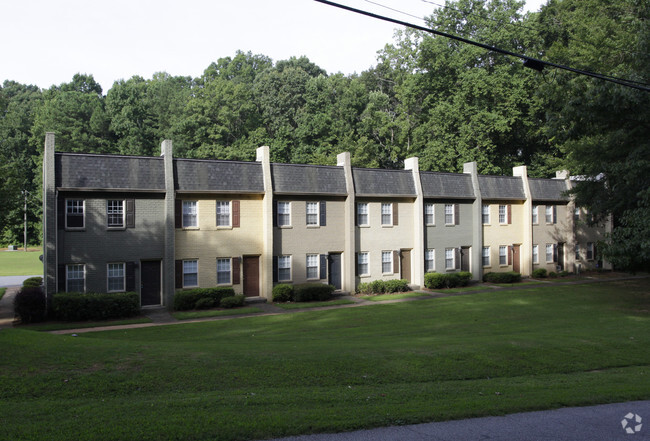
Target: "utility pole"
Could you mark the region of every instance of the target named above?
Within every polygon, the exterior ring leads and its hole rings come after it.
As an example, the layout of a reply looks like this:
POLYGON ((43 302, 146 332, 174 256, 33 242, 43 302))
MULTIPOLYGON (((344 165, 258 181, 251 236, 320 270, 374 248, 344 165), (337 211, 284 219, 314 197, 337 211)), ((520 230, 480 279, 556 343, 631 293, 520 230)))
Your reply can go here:
POLYGON ((24 197, 24 252, 27 252, 27 191, 25 190, 23 191, 24 197))

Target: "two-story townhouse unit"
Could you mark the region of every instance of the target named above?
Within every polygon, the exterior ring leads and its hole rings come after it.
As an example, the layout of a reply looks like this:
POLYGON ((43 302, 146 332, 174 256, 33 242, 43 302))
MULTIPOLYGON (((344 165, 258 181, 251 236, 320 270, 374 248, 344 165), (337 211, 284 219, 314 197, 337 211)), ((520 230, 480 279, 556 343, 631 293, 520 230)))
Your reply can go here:
POLYGON ((242 293, 248 297, 260 296, 262 266, 259 258, 263 252, 262 233, 264 228, 262 215, 264 191, 262 164, 256 162, 174 159, 175 190, 175 211, 174 215, 175 237, 175 289, 220 286, 232 286, 236 293, 242 293))
POLYGON ((273 189, 273 281, 279 283, 294 283, 319 282, 332 284, 338 289, 343 288, 343 277, 344 261, 352 258, 351 253, 345 250, 344 229, 346 200, 348 193, 343 168, 338 166, 324 166, 281 164, 273 163, 271 167, 273 189))

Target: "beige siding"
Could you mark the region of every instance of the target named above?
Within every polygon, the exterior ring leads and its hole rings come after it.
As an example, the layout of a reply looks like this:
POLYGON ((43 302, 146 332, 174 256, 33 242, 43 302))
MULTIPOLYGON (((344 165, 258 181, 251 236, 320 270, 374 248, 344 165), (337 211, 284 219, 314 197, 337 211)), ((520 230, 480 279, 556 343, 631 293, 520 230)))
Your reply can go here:
MULTIPOLYGON (((521 245, 525 244, 524 224, 528 219, 524 219, 525 211, 523 201, 487 201, 483 200, 483 205, 489 205, 490 220, 489 224, 483 224, 483 247, 490 247, 490 266, 483 266, 484 273, 491 272, 505 272, 514 270, 511 258, 511 264, 507 265, 508 259, 506 253, 506 264, 502 266, 499 262, 499 247, 504 246, 521 245), (507 212, 506 215, 506 223, 499 223, 499 205, 511 206, 511 223, 507 224, 507 212)), ((524 267, 525 260, 523 255, 520 255, 520 269, 524 267)), ((505 250, 510 253, 510 248, 505 250)))
POLYGON ((560 262, 547 261, 546 250, 547 245, 557 245, 558 253, 564 254, 564 270, 571 271, 570 265, 573 261, 572 256, 574 250, 570 247, 572 232, 572 225, 569 211, 567 205, 537 204, 534 203, 532 207, 537 206, 538 214, 538 220, 537 224, 533 224, 533 236, 532 241, 533 245, 538 245, 539 255, 538 263, 533 263, 533 270, 543 268, 550 272, 557 270, 557 266, 560 262), (556 217, 555 222, 550 223, 546 221, 546 206, 555 207, 556 213, 556 217))

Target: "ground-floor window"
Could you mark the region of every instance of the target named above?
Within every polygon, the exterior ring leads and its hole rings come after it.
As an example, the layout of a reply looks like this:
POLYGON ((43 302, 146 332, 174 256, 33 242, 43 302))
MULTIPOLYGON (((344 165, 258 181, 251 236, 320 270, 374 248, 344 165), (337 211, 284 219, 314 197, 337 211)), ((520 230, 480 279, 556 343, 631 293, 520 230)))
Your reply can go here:
POLYGON ((278 281, 287 281, 291 280, 291 256, 278 256, 278 281))
POLYGON ((534 244, 532 248, 532 259, 534 264, 538 264, 539 262, 539 249, 538 245, 534 244))
POLYGON ((445 268, 448 270, 455 269, 456 265, 455 264, 455 249, 453 248, 448 248, 446 249, 445 250, 445 268))
POLYGON ((66 292, 85 292, 85 264, 71 264, 66 266, 66 292))
POLYGON ((435 249, 428 249, 426 250, 425 251, 425 271, 430 272, 436 271, 435 270, 435 249))
POLYGON ((183 260, 183 287, 193 287, 198 286, 198 260, 183 260))
POLYGON ((319 279, 319 254, 308 254, 306 261, 307 271, 306 273, 307 279, 319 279))
POLYGON ((487 267, 490 266, 490 247, 483 247, 482 250, 482 265, 487 267))
POLYGON ((361 275, 368 275, 369 273, 369 256, 367 252, 362 252, 358 253, 358 274, 361 275))
POLYGON ((107 278, 108 292, 121 292, 125 290, 125 263, 109 263, 107 266, 107 278))
POLYGON ((499 265, 507 265, 507 246, 499 246, 499 265))
POLYGON ((224 284, 231 284, 231 258, 217 258, 217 284, 221 285, 224 284))

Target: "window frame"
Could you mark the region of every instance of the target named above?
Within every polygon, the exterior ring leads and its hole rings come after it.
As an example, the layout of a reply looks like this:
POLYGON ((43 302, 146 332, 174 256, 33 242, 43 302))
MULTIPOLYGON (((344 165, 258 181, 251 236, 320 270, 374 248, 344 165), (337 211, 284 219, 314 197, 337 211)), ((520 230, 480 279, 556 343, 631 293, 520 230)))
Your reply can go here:
POLYGON ((382 274, 393 274, 393 251, 382 250, 381 258, 382 266, 382 274), (386 256, 388 256, 387 260, 386 256))
POLYGON ((507 266, 508 264, 508 246, 500 245, 499 248, 499 266, 507 266))
POLYGON ((199 211, 198 200, 181 200, 181 227, 185 229, 199 229, 199 224, 198 222, 199 218, 199 211), (192 225, 186 224, 186 219, 194 219, 194 224, 192 225), (193 213, 189 212, 186 212, 186 203, 188 207, 193 207, 193 213))
POLYGON ((307 201, 305 206, 306 214, 306 227, 316 227, 320 226, 320 202, 316 201, 307 201), (315 206, 315 213, 310 213, 310 206, 315 206), (315 221, 310 222, 310 216, 315 217, 315 221))
POLYGON ((283 227, 291 227, 292 224, 291 219, 291 201, 277 201, 277 226, 282 228, 283 227), (284 208, 286 208, 286 212, 284 212, 284 208))
POLYGON ((531 221, 533 225, 539 225, 539 207, 538 205, 534 205, 532 208, 532 217, 531 221))
POLYGON ((499 213, 498 211, 499 224, 502 225, 507 224, 507 205, 499 205, 499 213))
POLYGON ((454 248, 445 248, 445 269, 446 271, 455 270, 456 268, 456 249, 454 248), (451 253, 451 259, 448 255, 448 253, 451 253), (450 267, 449 262, 451 262, 451 266, 450 267))
POLYGON ((125 199, 107 199, 106 202, 107 228, 112 229, 123 229, 126 227, 125 214, 126 216, 125 203, 125 199), (121 213, 117 212, 112 212, 117 208, 111 207, 112 203, 119 203, 121 213), (121 222, 119 225, 114 223, 114 219, 118 218, 114 216, 119 216, 121 222))
POLYGON ((73 263, 75 264, 66 264, 65 269, 66 267, 66 277, 65 286, 66 292, 86 292, 86 268, 85 264, 73 263), (83 286, 81 291, 73 290, 75 291, 70 290, 69 284, 70 280, 81 280, 83 286), (70 272, 70 267, 81 267, 81 273, 82 277, 78 278, 70 279, 69 274, 70 276, 71 270, 70 272))
POLYGON ((539 264, 539 245, 537 244, 533 244, 532 247, 532 263, 535 264, 539 264))
POLYGON ((484 225, 489 225, 491 224, 490 213, 490 205, 488 204, 482 204, 482 213, 481 211, 482 223, 484 225))
POLYGON ((552 263, 554 262, 553 258, 554 252, 554 244, 548 244, 547 242, 545 250, 545 254, 546 263, 552 263), (550 261, 549 258, 549 254, 550 256, 550 261), (550 253, 549 251, 550 249, 550 253))
POLYGON ((445 204, 444 212, 445 220, 445 226, 450 226, 455 225, 455 204, 445 204), (448 221, 448 216, 451 216, 451 222, 448 221), (448 212, 450 208, 451 213, 448 213, 448 212))
POLYGON ((306 280, 320 280, 320 255, 312 253, 306 255, 306 280), (310 258, 315 262, 315 265, 310 265, 310 258), (310 277, 310 270, 314 272, 313 277, 310 277))
POLYGON ((182 288, 194 288, 199 286, 199 268, 198 259, 183 259, 182 262, 182 288), (186 276, 193 275, 191 274, 196 274, 196 284, 192 285, 190 284, 186 284, 186 276), (190 263, 195 263, 196 267, 196 272, 186 272, 186 264, 190 263))
POLYGON ((66 198, 64 203, 65 205, 65 230, 83 230, 85 227, 85 211, 86 213, 85 204, 85 199, 80 199, 66 198), (75 217, 81 217, 81 226, 70 226, 68 220, 70 216, 75 217), (79 209, 78 205, 76 206, 69 207, 68 202, 81 202, 81 213, 70 213, 69 208, 79 209))
POLYGON ((357 271, 359 276, 370 276, 370 257, 369 252, 357 252, 357 271), (361 271, 363 266, 365 266, 365 271, 361 271))
POLYGON ((551 205, 546 205, 545 208, 545 220, 546 224, 554 224, 555 220, 553 214, 553 206, 551 205))
POLYGON ((111 262, 107 264, 106 269, 107 289, 107 293, 125 292, 126 288, 126 266, 125 262, 111 262), (121 279, 121 289, 111 289, 111 281, 115 282, 115 279, 121 279), (111 276, 111 266, 119 266, 121 274, 111 276))
POLYGON ((282 283, 283 282, 288 282, 292 281, 292 255, 280 255, 277 260, 278 262, 278 282, 282 283), (281 278, 282 271, 288 271, 288 278, 281 278), (284 265, 283 261, 288 263, 288 265, 284 265))
POLYGON ((424 209, 425 219, 425 225, 428 226, 435 226, 435 204, 433 203, 425 203, 424 209))
POLYGON ((369 219, 370 221, 369 212, 369 203, 365 202, 358 202, 357 205, 357 225, 360 226, 369 226, 370 224, 369 219), (365 217, 365 222, 362 222, 363 218, 361 217, 365 217))
POLYGON ((382 202, 381 205, 381 210, 380 214, 381 218, 381 226, 384 227, 392 227, 393 225, 393 203, 386 203, 382 202), (385 216, 388 216, 388 222, 385 222, 385 216), (385 213, 385 208, 387 208, 389 212, 385 213))
POLYGON ((216 200, 216 209, 215 213, 216 217, 216 224, 217 228, 232 228, 232 201, 228 200, 227 201, 223 200, 216 200), (220 213, 220 206, 223 207, 223 206, 227 207, 227 214, 220 213), (224 224, 219 223, 224 219, 227 215, 227 222, 228 223, 224 224))
POLYGON ((216 282, 218 286, 232 285, 233 272, 232 257, 218 257, 216 260, 216 282), (219 276, 224 273, 228 273, 228 282, 219 281, 219 276), (227 262, 228 266, 228 271, 220 270, 220 262, 227 262))
POLYGON ((483 246, 482 249, 481 260, 482 258, 482 266, 485 267, 490 267, 491 265, 491 250, 490 246, 483 246), (487 258, 487 264, 486 262, 485 258, 486 260, 487 258))
POLYGON ((586 257, 588 261, 592 261, 595 260, 595 254, 594 249, 595 251, 594 243, 592 242, 587 242, 586 249, 586 257))

